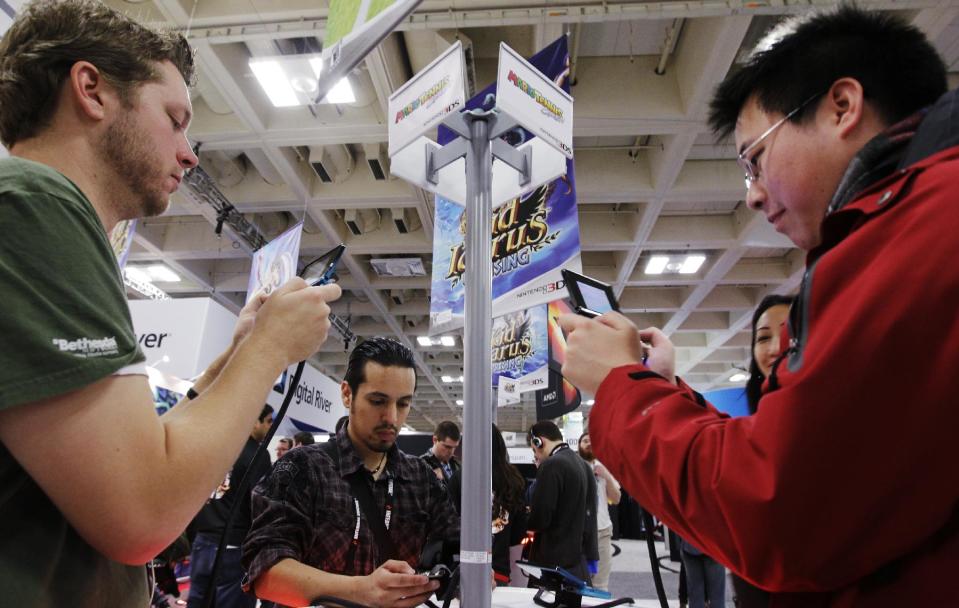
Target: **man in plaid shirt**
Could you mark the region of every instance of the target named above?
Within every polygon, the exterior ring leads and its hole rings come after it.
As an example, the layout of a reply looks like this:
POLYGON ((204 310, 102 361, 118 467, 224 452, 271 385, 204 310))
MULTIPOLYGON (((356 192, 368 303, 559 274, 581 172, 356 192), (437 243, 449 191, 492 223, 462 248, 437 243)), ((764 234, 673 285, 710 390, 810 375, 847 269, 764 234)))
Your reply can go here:
POLYGON ((402 453, 394 442, 407 417, 416 383, 413 355, 408 348, 391 339, 373 338, 357 346, 351 353, 346 375, 341 386, 343 402, 349 411, 349 422, 337 432, 334 451, 320 443, 289 451, 252 493, 253 524, 243 547, 243 564, 248 574, 248 582, 258 597, 300 607, 323 595, 348 599, 370 606, 406 608, 421 604, 439 585, 414 571, 426 540, 459 538, 459 521, 444 485, 420 458, 402 453), (393 556, 384 555, 352 490, 348 479, 357 474, 371 489, 373 500, 396 550, 393 556))

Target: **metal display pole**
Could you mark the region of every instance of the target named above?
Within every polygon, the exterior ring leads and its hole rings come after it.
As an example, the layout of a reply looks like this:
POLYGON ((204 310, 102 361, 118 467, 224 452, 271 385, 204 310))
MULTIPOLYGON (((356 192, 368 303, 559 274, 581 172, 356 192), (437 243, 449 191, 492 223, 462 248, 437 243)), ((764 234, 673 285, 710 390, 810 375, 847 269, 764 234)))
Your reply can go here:
MULTIPOLYGON (((505 44, 500 45, 497 107, 493 110, 461 111, 465 103, 465 60, 461 43, 456 43, 389 97, 389 116, 391 173, 437 195, 466 205, 464 300, 464 448, 459 571, 461 607, 488 608, 492 605, 492 453, 491 428, 495 415, 492 385, 492 206, 515 198, 565 173, 568 158, 572 158, 572 98, 505 44), (441 147, 424 135, 440 122, 459 136, 441 147), (520 126, 537 136, 514 148, 500 137, 520 126), (500 161, 494 169, 494 157, 500 161)), ((450 323, 453 315, 444 321, 431 313, 431 325, 450 323)))
POLYGON ((492 313, 491 221, 492 157, 490 133, 497 117, 491 112, 463 114, 469 129, 469 147, 466 156, 467 204, 467 227, 465 237, 465 247, 467 266, 465 273, 464 390, 464 443, 460 565, 461 605, 468 608, 487 607, 491 605, 491 520, 491 474, 492 374, 491 351, 492 313))

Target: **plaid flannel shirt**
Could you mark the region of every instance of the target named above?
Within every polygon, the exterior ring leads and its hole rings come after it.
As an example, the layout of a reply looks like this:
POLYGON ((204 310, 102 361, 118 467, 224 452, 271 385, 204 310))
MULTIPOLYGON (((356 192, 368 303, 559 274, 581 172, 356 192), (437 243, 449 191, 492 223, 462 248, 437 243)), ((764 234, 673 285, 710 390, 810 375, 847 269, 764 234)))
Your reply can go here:
POLYGON ((422 549, 429 539, 459 539, 459 518, 451 503, 445 486, 420 458, 403 453, 395 445, 389 450, 385 472, 375 481, 365 469, 348 436, 345 425, 335 438, 339 455, 339 466, 324 450, 321 443, 289 450, 276 464, 271 474, 254 489, 252 496, 252 525, 242 549, 242 563, 248 574, 247 585, 284 558, 290 558, 327 572, 348 575, 367 575, 385 560, 381 556, 365 514, 361 515, 358 543, 351 551, 357 516, 351 489, 346 477, 362 469, 368 483, 372 484, 373 499, 381 513, 385 507, 389 480, 395 481, 389 532, 398 553, 396 557, 416 568, 422 549))

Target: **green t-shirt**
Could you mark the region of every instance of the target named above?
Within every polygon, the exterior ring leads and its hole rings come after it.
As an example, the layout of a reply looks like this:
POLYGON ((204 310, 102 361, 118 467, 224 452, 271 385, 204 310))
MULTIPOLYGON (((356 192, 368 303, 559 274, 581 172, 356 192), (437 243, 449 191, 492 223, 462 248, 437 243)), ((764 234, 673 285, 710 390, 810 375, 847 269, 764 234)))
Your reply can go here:
MULTIPOLYGON (((4 311, 0 318, 0 408, 29 407, 31 403, 86 386, 144 358, 137 347, 121 276, 106 234, 91 203, 68 178, 44 165, 16 158, 0 159, 0 288, 4 311)), ((0 586, 3 602, 13 606, 146 606, 149 600, 145 567, 125 566, 107 559, 84 541, 4 446, 0 445, 0 586)), ((35 441, 46 441, 43 429, 37 428, 35 441)), ((83 460, 84 445, 76 445, 77 460, 83 460)))

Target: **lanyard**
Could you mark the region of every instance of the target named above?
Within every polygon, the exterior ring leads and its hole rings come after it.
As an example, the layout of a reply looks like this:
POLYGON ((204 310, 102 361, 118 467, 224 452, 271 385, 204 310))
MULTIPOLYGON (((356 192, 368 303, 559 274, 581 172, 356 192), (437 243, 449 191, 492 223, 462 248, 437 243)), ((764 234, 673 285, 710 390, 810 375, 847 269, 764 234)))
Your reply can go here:
MULTIPOLYGON (((391 516, 393 504, 394 484, 393 477, 388 480, 387 496, 384 511, 384 525, 387 530, 390 528, 391 516)), ((361 523, 361 507, 358 499, 354 497, 355 514, 356 518, 353 540, 354 545, 359 545, 359 534, 361 523)))

